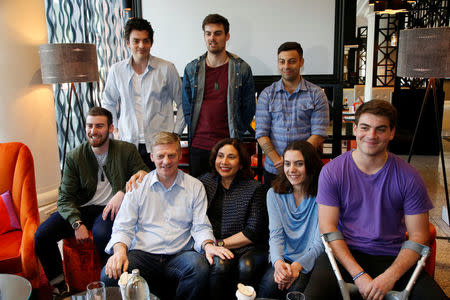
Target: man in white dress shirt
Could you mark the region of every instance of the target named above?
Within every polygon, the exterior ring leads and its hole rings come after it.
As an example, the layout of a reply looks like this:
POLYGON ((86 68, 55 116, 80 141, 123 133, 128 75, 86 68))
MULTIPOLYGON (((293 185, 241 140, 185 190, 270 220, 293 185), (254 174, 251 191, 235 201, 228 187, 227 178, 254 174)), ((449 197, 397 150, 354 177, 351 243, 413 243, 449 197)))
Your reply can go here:
POLYGON ((124 32, 127 46, 131 52, 131 57, 113 65, 109 72, 103 95, 102 106, 112 113, 115 130, 114 134, 120 139, 136 145, 142 158, 152 171, 155 167, 148 156, 152 138, 160 131, 166 131, 181 134, 185 126, 183 111, 181 107, 181 80, 175 67, 172 63, 151 55, 150 50, 153 44, 153 28, 147 20, 139 18, 134 18, 129 20, 125 26, 124 32), (177 108, 176 122, 174 122, 174 103, 177 108))
POLYGON ((207 208, 207 201, 205 189, 200 181, 178 169, 178 163, 181 157, 181 149, 179 137, 175 133, 165 132, 160 132, 155 137, 152 144, 151 158, 157 169, 146 175, 137 188, 126 194, 113 226, 113 230, 110 241, 105 249, 107 253, 113 253, 102 271, 102 280, 108 285, 117 285, 117 280, 123 271, 131 272, 135 268, 140 269, 140 274, 146 279, 152 293, 163 299, 202 299, 207 288, 209 268, 208 263, 212 264, 214 255, 223 259, 232 258, 233 254, 230 250, 215 245, 212 228, 206 214, 207 208))

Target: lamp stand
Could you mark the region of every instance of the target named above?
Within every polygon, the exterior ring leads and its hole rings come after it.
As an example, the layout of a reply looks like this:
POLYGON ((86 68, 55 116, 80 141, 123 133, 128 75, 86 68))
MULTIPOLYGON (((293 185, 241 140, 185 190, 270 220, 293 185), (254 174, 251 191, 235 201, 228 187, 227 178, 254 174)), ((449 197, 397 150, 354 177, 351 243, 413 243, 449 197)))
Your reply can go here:
POLYGON ((68 140, 68 135, 71 116, 71 106, 72 92, 73 92, 75 96, 75 100, 79 110, 81 117, 83 125, 83 128, 85 128, 85 123, 83 110, 76 91, 74 83, 70 83, 70 89, 68 105, 68 112, 66 124, 65 139, 64 143, 63 158, 63 164, 61 173, 61 177, 63 177, 66 159, 66 151, 68 140))
POLYGON ((440 120, 438 110, 438 106, 436 84, 436 78, 430 78, 428 82, 426 90, 425 95, 421 108, 418 121, 416 126, 411 145, 408 158, 408 163, 410 163, 413 151, 413 149, 420 122, 422 118, 424 109, 430 90, 433 90, 433 96, 435 113, 437 140, 438 138, 438 144, 440 152, 441 161, 443 173, 444 186, 446 198, 447 212, 447 216, 450 220, 449 197, 447 181, 445 164, 443 147, 442 143, 441 132, 439 132, 439 128, 440 120))

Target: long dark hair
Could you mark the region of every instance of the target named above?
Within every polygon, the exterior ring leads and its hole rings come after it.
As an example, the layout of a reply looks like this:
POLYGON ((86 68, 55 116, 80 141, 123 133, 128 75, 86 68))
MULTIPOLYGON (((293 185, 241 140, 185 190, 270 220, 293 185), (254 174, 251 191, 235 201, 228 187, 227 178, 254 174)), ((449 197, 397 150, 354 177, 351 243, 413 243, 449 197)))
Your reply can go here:
MULTIPOLYGON (((302 184, 305 192, 307 196, 317 196, 318 181, 319 175, 323 164, 318 153, 314 147, 308 142, 303 140, 301 141, 295 141, 290 143, 286 148, 283 153, 283 159, 286 152, 290 150, 296 151, 300 151, 304 157, 304 161, 306 172, 306 177, 302 184)), ((284 171, 280 174, 279 174, 273 182, 272 186, 275 192, 281 194, 285 194, 293 192, 293 187, 286 176, 284 171)))
POLYGON ((239 171, 237 172, 236 177, 244 178, 248 179, 253 177, 253 173, 251 170, 251 164, 250 157, 243 143, 237 139, 231 138, 227 138, 218 142, 213 148, 209 159, 209 163, 212 173, 218 175, 215 167, 215 163, 218 152, 223 146, 228 145, 232 145, 237 151, 239 156, 239 160, 241 167, 239 171))

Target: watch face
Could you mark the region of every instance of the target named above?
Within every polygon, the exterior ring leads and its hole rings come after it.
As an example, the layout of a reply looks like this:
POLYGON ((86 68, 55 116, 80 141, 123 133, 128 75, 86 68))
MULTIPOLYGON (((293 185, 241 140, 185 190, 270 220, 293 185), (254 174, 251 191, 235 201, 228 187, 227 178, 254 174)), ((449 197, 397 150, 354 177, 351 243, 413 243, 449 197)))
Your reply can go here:
POLYGON ((77 221, 78 222, 75 222, 72 224, 72 228, 76 230, 77 229, 81 226, 81 222, 77 221))
POLYGON ((217 245, 221 247, 225 246, 224 245, 224 244, 223 240, 218 241, 218 244, 217 245))

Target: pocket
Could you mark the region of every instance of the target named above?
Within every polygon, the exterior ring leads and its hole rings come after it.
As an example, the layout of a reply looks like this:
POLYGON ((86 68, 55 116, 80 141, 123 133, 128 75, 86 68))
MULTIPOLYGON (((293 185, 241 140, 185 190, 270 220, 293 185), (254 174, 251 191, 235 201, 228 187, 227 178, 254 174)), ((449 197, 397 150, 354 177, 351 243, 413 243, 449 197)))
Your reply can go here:
POLYGON ((304 101, 302 102, 297 104, 296 107, 295 113, 296 117, 296 119, 304 122, 306 120, 310 120, 312 113, 314 110, 314 106, 312 102, 313 101, 304 101))
POLYGON ((282 103, 279 101, 271 101, 269 105, 269 111, 272 117, 272 120, 277 121, 283 121, 283 112, 284 112, 282 103))

